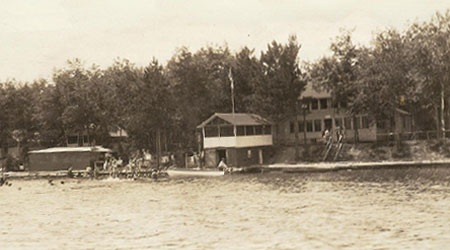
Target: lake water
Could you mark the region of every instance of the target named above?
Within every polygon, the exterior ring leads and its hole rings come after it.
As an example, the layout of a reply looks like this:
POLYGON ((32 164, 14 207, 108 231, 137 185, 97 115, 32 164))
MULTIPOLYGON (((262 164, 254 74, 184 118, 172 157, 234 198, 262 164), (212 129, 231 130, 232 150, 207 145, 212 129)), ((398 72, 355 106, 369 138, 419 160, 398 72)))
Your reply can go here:
POLYGON ((46 180, 12 180, 12 187, 0 187, 0 249, 208 249, 441 249, 450 247, 450 168, 404 168, 393 170, 366 170, 300 174, 284 174, 278 173, 226 176, 217 178, 177 179, 161 179, 157 182, 149 181, 64 180, 64 185, 57 179, 52 187, 46 180))

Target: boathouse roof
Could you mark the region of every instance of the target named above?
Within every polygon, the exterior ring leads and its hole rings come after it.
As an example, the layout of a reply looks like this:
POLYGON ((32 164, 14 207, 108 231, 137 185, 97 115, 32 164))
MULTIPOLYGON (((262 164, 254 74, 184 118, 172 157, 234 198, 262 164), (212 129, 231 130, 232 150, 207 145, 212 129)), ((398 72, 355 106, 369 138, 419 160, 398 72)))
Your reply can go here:
POLYGON ((248 113, 214 113, 213 115, 196 127, 198 128, 202 128, 204 127, 214 120, 214 119, 219 118, 233 125, 269 125, 272 123, 271 122, 264 118, 256 114, 248 113))
POLYGON ((35 153, 58 153, 77 152, 94 152, 105 153, 112 152, 112 150, 99 146, 96 146, 92 147, 56 147, 39 150, 28 151, 32 154, 35 153))

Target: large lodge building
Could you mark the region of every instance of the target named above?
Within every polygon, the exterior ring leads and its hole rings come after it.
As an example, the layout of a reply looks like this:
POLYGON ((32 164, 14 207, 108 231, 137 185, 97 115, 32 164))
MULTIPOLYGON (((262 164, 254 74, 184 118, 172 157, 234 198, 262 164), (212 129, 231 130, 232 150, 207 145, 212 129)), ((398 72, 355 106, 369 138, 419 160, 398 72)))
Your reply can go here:
MULTIPOLYGON (((303 134, 306 129, 306 139, 312 143, 320 141, 324 130, 327 129, 332 132, 339 127, 343 128, 346 141, 353 141, 355 134, 355 129, 357 127, 358 141, 367 142, 371 142, 385 140, 394 133, 408 133, 412 131, 413 122, 410 113, 397 108, 395 115, 395 121, 375 121, 374 117, 367 114, 356 115, 355 120, 349 113, 346 108, 346 104, 342 102, 337 103, 333 103, 330 93, 313 89, 312 84, 308 84, 305 90, 299 98, 304 104, 298 115, 298 128, 300 141, 304 140, 303 134), (305 128, 304 118, 307 122, 305 128)), ((277 143, 289 144, 294 142, 295 138, 295 117, 278 122, 278 129, 276 139, 277 143)))

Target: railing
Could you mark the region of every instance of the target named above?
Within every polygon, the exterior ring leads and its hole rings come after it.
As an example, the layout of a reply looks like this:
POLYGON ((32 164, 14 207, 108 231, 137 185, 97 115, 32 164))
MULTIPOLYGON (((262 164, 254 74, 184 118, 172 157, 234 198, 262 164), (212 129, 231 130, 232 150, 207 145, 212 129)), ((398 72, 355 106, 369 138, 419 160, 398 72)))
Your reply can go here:
MULTIPOLYGON (((439 138, 439 134, 443 132, 435 130, 431 130, 429 131, 419 131, 409 132, 393 133, 395 132, 387 133, 377 133, 376 137, 378 142, 379 141, 395 141, 396 136, 398 135, 401 140, 432 140, 437 139, 439 138)), ((446 130, 444 133, 446 138, 450 138, 450 130, 446 130)))

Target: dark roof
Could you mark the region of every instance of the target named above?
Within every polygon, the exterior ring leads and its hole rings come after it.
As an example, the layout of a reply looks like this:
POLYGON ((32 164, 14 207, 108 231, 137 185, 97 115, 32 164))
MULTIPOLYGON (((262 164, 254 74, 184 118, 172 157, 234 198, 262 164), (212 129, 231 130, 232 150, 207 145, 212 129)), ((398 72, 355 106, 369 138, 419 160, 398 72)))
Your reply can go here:
POLYGON ((228 113, 215 113, 210 117, 199 125, 198 124, 197 128, 202 128, 217 117, 218 117, 234 125, 269 125, 272 123, 258 115, 249 113, 234 113, 236 114, 228 113))

